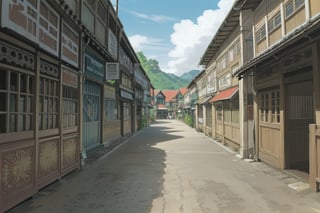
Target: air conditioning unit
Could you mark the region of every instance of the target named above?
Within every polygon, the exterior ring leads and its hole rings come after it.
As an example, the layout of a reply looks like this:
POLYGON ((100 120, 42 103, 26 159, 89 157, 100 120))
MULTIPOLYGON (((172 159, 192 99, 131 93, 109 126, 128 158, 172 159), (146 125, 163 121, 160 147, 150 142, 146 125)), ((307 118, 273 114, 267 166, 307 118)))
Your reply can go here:
POLYGON ((120 63, 111 63, 107 62, 106 65, 106 80, 118 80, 120 75, 119 64, 120 63))

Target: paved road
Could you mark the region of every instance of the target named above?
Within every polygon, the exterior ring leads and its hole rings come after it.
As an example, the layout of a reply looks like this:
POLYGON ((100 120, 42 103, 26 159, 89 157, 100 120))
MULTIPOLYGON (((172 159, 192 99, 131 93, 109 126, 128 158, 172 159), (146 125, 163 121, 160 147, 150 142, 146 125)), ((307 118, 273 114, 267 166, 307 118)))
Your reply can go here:
POLYGON ((126 143, 110 154, 85 167, 79 172, 74 173, 66 177, 61 181, 46 188, 31 199, 15 208, 10 213, 22 213, 35 212, 39 213, 56 212, 62 213, 67 212, 82 213, 86 212, 111 213, 190 213, 239 212, 252 213, 261 212, 320 213, 320 194, 312 192, 308 189, 301 191, 296 191, 288 187, 288 184, 300 181, 291 177, 260 162, 247 162, 238 158, 219 144, 182 123, 174 120, 161 120, 137 134, 126 143))

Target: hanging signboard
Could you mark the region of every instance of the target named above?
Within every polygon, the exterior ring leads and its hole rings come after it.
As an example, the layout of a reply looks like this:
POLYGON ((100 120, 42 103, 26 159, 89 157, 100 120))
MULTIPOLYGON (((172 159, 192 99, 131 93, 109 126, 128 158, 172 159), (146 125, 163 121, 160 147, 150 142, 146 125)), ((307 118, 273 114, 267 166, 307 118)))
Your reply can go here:
POLYGON ((94 79, 100 81, 104 81, 105 66, 103 62, 97 55, 97 54, 92 53, 92 51, 86 51, 85 56, 85 74, 86 76, 94 79))

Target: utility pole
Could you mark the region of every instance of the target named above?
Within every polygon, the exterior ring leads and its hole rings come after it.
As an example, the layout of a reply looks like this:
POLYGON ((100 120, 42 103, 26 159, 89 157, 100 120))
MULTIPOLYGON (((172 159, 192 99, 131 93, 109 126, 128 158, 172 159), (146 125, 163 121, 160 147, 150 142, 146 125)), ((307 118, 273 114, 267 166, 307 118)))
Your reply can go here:
POLYGON ((118 17, 118 0, 116 0, 116 14, 118 17))

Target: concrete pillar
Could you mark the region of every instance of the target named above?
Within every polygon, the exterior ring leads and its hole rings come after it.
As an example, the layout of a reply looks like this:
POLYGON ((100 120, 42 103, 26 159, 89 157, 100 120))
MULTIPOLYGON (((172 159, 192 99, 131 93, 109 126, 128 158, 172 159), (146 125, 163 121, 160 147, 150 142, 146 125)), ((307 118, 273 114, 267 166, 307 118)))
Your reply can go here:
POLYGON ((206 114, 207 114, 206 111, 206 105, 203 104, 202 106, 203 112, 203 132, 206 136, 207 134, 206 127, 207 123, 206 114))
POLYGON ((240 133, 240 148, 239 153, 242 157, 243 158, 253 158, 254 152, 254 130, 253 107, 253 96, 252 91, 253 87, 252 86, 253 80, 251 75, 245 77, 239 81, 239 99, 240 133))
POLYGON ((199 128, 198 119, 198 109, 199 105, 197 103, 195 106, 195 129, 197 130, 199 128))

